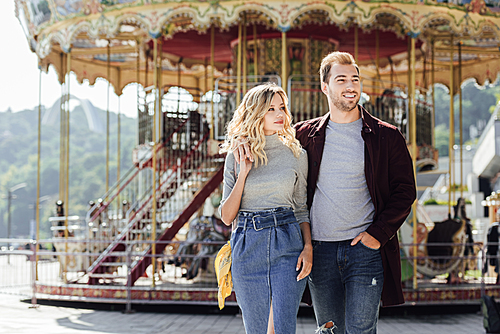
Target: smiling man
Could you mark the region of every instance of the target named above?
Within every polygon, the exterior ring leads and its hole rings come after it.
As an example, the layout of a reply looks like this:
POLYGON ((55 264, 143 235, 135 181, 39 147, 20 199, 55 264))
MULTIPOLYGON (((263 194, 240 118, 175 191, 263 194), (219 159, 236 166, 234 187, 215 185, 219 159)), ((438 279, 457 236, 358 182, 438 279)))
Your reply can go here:
POLYGON ((359 70, 351 54, 341 52, 332 52, 323 59, 320 70, 321 87, 328 100, 330 111, 325 116, 296 124, 297 137, 308 154, 309 165, 308 180, 308 205, 310 209, 313 246, 313 266, 309 282, 314 309, 320 333, 376 333, 379 306, 382 299, 382 306, 396 305, 404 302, 401 284, 401 269, 397 231, 405 220, 416 197, 416 191, 412 163, 405 140, 397 128, 372 116, 358 103, 361 93, 359 70))

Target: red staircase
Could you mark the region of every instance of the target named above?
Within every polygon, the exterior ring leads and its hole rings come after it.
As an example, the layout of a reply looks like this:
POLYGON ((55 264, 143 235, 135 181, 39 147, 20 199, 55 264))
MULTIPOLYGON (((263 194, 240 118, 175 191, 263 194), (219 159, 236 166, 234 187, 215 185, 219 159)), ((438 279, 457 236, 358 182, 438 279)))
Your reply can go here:
MULTIPOLYGON (((87 217, 92 241, 89 245, 91 253, 101 253, 87 270, 88 284, 92 285, 128 280, 131 285, 143 274, 151 261, 151 247, 153 187, 146 182, 152 178, 152 154, 145 154, 145 158, 137 163, 134 170, 130 171, 104 196, 104 200, 90 209, 87 217), (117 267, 127 266, 130 275, 122 274, 118 275, 117 267), (122 208, 122 201, 126 197, 127 205, 122 208)), ((203 204, 205 200, 222 182, 224 157, 219 155, 210 156, 208 152, 208 131, 193 134, 192 127, 187 121, 180 124, 164 143, 157 148, 156 227, 157 234, 155 240, 163 243, 154 244, 157 255, 162 253, 166 246, 165 241, 171 240, 190 218, 203 204)))
MULTIPOLYGON (((194 197, 192 201, 187 206, 172 224, 172 226, 164 231, 157 240, 161 242, 170 241, 176 235, 179 230, 189 219, 203 204, 205 200, 219 185, 223 179, 223 172, 224 168, 222 165, 219 169, 205 185, 194 197)), ((142 276, 146 269, 152 262, 152 247, 150 247, 142 258, 133 264, 130 277, 129 285, 133 285, 138 278, 142 276)), ((165 243, 154 244, 155 250, 155 254, 161 254, 166 247, 165 243)))

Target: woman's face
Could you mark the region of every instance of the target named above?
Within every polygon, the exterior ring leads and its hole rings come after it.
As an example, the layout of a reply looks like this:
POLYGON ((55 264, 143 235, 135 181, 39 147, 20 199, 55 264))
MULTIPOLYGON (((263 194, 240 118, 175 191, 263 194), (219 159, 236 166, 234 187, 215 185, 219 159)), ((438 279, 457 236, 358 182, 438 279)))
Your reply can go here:
POLYGON ((267 135, 272 135, 278 132, 283 130, 284 126, 284 120, 286 116, 285 113, 285 106, 280 94, 276 93, 274 96, 270 106, 267 112, 264 117, 264 133, 267 137, 267 135))

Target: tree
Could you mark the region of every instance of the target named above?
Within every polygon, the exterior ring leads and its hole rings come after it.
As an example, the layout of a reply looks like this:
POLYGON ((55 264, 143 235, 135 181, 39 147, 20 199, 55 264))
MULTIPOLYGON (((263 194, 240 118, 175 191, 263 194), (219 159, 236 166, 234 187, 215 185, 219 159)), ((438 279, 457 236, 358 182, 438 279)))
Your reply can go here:
MULTIPOLYGON (((26 196, 20 197, 12 202, 12 237, 29 236, 29 221, 33 216, 33 207, 36 197, 38 111, 38 109, 12 113, 0 112, 0 182, 0 191, 5 191, 8 187, 21 182, 26 182, 26 196)), ((91 132, 88 127, 82 107, 76 107, 70 114, 70 214, 83 216, 86 212, 88 200, 95 200, 103 195, 105 187, 105 138, 103 134, 91 132)), ((41 212, 41 221, 42 236, 49 237, 48 217, 54 214, 55 202, 58 198, 59 184, 59 123, 42 126, 41 171, 41 196, 51 195, 51 202, 44 203, 41 212)), ((121 171, 128 169, 132 164, 132 151, 135 146, 137 127, 136 120, 122 115, 121 120, 121 171)), ((112 182, 116 180, 117 122, 117 117, 116 113, 110 113, 110 174, 115 176, 112 182)), ((0 201, 0 235, 6 235, 6 201, 0 201)), ((98 110, 99 117, 104 121, 106 116, 106 111, 98 110)))
MULTIPOLYGON (((499 100, 500 94, 500 85, 487 85, 483 87, 478 86, 476 82, 472 80, 468 80, 462 86, 462 107, 463 139, 464 143, 472 140, 470 130, 472 125, 482 131, 482 127, 488 121, 494 108, 499 100)), ((438 148, 440 156, 448 156, 449 121, 450 110, 449 112, 450 101, 449 92, 446 87, 439 85, 435 85, 435 136, 436 148, 438 148)), ((459 97, 457 93, 454 97, 454 112, 455 144, 459 144, 459 97)))

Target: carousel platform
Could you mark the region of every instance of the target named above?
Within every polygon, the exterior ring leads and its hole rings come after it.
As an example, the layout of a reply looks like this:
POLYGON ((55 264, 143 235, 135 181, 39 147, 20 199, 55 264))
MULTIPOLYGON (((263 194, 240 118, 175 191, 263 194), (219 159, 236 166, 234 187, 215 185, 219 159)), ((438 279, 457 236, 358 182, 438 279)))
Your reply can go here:
POLYGON ((500 295, 500 285, 495 284, 495 278, 491 277, 485 277, 477 279, 465 279, 450 283, 444 278, 438 278, 418 280, 416 289, 413 288, 412 281, 407 281, 403 283, 403 292, 406 303, 405 305, 421 305, 444 304, 480 304, 481 296, 486 294, 498 298, 500 295))
MULTIPOLYGON (((127 287, 126 278, 115 278, 107 283, 96 285, 90 285, 83 279, 79 279, 77 283, 68 282, 64 283, 59 280, 50 282, 37 283, 36 287, 37 299, 77 301, 82 301, 96 303, 116 303, 120 304, 125 303, 144 304, 148 303, 165 304, 210 304, 217 305, 218 301, 218 291, 217 284, 212 273, 202 273, 191 280, 181 277, 157 278, 154 285, 152 283, 152 278, 145 275, 137 280, 133 286, 127 287)), ((234 293, 226 299, 227 305, 236 305, 236 299, 234 293)))
MULTIPOLYGON (((163 281, 158 281, 153 288, 150 278, 142 277, 130 289, 123 285, 114 284, 104 285, 90 285, 83 283, 48 283, 36 284, 37 299, 73 301, 79 301, 95 303, 113 303, 122 304, 126 303, 139 304, 192 304, 217 305, 217 283, 199 280, 189 281, 182 279, 163 281)), ((414 306, 449 304, 480 304, 480 299, 482 295, 486 294, 500 299, 500 285, 495 284, 494 279, 484 278, 483 279, 467 280, 454 284, 446 283, 446 279, 418 280, 417 290, 413 288, 411 281, 403 283, 403 289, 405 300, 405 306, 414 306)), ((232 306, 236 305, 236 299, 234 293, 226 301, 226 305, 232 306)))

